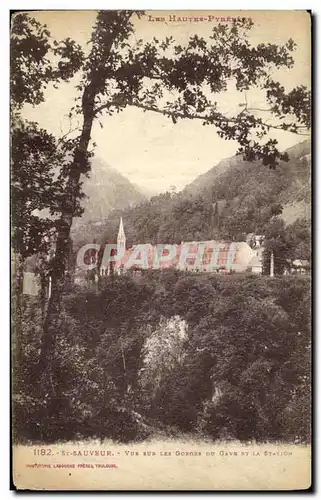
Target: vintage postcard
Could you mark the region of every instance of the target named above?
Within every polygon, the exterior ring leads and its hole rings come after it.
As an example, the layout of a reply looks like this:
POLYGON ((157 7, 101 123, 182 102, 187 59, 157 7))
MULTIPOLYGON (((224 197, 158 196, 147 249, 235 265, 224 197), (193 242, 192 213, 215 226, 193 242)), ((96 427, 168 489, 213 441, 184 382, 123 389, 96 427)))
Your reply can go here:
POLYGON ((11 131, 12 397, 13 487, 19 490, 159 490, 164 491, 307 490, 311 485, 311 15, 305 11, 44 11, 14 12, 11 21, 11 131))

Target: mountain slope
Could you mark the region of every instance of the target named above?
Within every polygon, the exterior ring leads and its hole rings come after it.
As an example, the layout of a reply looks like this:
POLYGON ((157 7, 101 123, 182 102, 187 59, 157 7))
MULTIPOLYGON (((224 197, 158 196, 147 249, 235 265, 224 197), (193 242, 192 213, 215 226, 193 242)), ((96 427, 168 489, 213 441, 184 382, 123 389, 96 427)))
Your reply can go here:
POLYGON ((92 159, 92 169, 89 178, 84 181, 83 190, 86 196, 82 204, 85 208, 85 211, 79 222, 84 223, 91 221, 100 221, 106 218, 113 209, 119 210, 136 205, 146 200, 146 197, 126 178, 113 168, 98 158, 92 159))
POLYGON ((222 160, 211 169, 204 173, 200 175, 184 188, 183 191, 184 192, 191 195, 196 195, 200 193, 204 190, 208 190, 209 186, 212 186, 219 177, 219 176, 223 174, 229 170, 240 164, 240 157, 235 155, 233 156, 222 160))
MULTIPOLYGON (((311 168, 310 141, 305 141, 287 150, 290 161, 281 163, 274 171, 258 162, 245 162, 239 155, 224 160, 208 172, 199 177, 182 191, 176 194, 164 193, 154 197, 135 206, 122 208, 118 205, 117 209, 110 212, 107 218, 101 211, 101 220, 95 223, 87 224, 81 235, 91 241, 95 238, 99 241, 115 241, 120 218, 123 217, 128 246, 138 243, 179 243, 183 241, 198 241, 211 239, 230 240, 243 240, 248 233, 255 232, 260 235, 275 215, 281 215, 287 224, 291 224, 298 219, 302 218, 309 222, 310 216, 311 168)), ((94 206, 98 201, 92 198, 91 202, 94 206)))
POLYGON ((311 174, 311 146, 310 141, 306 140, 288 149, 289 162, 280 162, 276 170, 272 170, 258 162, 246 162, 239 156, 234 156, 223 161, 204 174, 198 177, 189 185, 185 188, 184 192, 192 196, 201 195, 214 201, 225 200, 225 214, 236 215, 236 212, 250 208, 256 211, 266 204, 277 203, 281 204, 283 208, 282 216, 287 223, 291 223, 300 218, 310 218, 311 174))

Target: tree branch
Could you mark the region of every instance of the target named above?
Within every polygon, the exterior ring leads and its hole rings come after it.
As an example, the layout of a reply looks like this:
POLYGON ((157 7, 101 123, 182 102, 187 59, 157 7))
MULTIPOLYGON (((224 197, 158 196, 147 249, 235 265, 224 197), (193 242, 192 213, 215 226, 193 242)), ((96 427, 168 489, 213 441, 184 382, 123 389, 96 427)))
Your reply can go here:
MULTIPOLYGON (((176 118, 199 119, 205 121, 213 121, 213 118, 224 122, 239 123, 239 120, 236 118, 228 117, 220 113, 216 113, 217 117, 213 114, 207 116, 196 114, 190 115, 186 113, 161 109, 139 103, 132 103, 132 105, 145 111, 153 111, 157 113, 161 114, 165 116, 176 118)), ((283 129, 281 125, 273 125, 260 121, 257 122, 264 127, 291 132, 297 135, 309 136, 309 133, 302 133, 286 130, 283 129)), ((214 123, 213 123, 213 125, 219 125, 214 123)), ((298 128, 302 128, 299 125, 298 128)))
MULTIPOLYGON (((118 107, 125 108, 129 105, 147 111, 155 112, 164 116, 171 117, 175 119, 179 118, 184 119, 197 119, 206 122, 211 122, 215 126, 220 125, 213 120, 238 124, 239 120, 238 118, 228 117, 221 113, 213 113, 208 116, 196 113, 190 114, 185 112, 168 110, 155 107, 151 105, 143 104, 142 103, 133 101, 133 102, 120 105, 119 103, 114 102, 103 104, 94 110, 95 115, 105 109, 111 108, 114 104, 118 107)), ((284 129, 281 125, 274 125, 263 122, 259 119, 256 120, 258 124, 269 129, 281 130, 293 133, 303 136, 309 136, 309 133, 303 133, 284 129)), ((264 110, 259 108, 250 108, 246 111, 269 111, 268 109, 264 110)), ((297 129, 306 128, 306 127, 297 125, 297 129)))

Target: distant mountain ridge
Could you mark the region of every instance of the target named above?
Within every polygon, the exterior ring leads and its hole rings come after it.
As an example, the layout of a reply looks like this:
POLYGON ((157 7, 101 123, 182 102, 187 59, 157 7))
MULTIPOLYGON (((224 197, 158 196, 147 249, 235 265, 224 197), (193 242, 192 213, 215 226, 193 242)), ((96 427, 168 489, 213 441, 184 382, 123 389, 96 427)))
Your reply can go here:
MULTIPOLYGON (((280 163, 273 171, 259 161, 251 162, 244 161, 241 156, 234 156, 224 160, 177 193, 163 193, 148 200, 128 181, 109 167, 105 171, 100 163, 94 173, 91 183, 91 197, 87 202, 87 214, 75 240, 80 241, 114 241, 116 237, 120 218, 123 217, 128 246, 139 243, 179 243, 183 241, 199 241, 213 239, 232 241, 244 240, 244 235, 254 232, 261 234, 276 214, 284 219, 285 223, 289 225, 302 218, 309 226, 311 217, 311 145, 308 139, 288 149, 289 161, 280 163), (121 198, 117 200, 117 192, 121 193, 121 198)), ((90 191, 87 185, 87 195, 90 191)))
POLYGON ((84 180, 83 189, 86 196, 82 203, 85 209, 83 216, 76 222, 82 224, 90 222, 97 222, 106 219, 112 210, 120 210, 134 206, 147 200, 147 197, 125 177, 112 167, 99 158, 92 159, 92 166, 89 178, 84 180))
POLYGON ((282 203, 283 209, 282 217, 288 224, 299 218, 310 218, 311 200, 311 145, 310 140, 305 140, 286 150, 289 156, 289 162, 281 162, 276 170, 271 170, 260 162, 245 162, 239 154, 223 160, 214 167, 205 173, 199 176, 190 184, 185 187, 183 191, 186 195, 195 196, 201 195, 210 198, 214 201, 223 200, 236 203, 240 209, 243 200, 250 195, 257 198, 261 195, 260 182, 264 187, 265 194, 269 193, 274 194, 274 202, 282 203))

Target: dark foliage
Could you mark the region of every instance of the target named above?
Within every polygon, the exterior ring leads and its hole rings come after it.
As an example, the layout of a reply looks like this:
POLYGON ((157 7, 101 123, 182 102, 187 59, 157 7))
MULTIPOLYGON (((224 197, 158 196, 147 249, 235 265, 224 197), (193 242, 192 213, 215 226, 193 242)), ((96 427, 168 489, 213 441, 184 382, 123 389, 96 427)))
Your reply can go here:
POLYGON ((125 276, 104 279, 99 292, 75 290, 64 297, 55 352, 51 365, 54 375, 39 373, 37 360, 40 344, 39 318, 40 310, 35 302, 26 299, 23 305, 23 338, 14 378, 14 395, 15 439, 19 441, 52 441, 91 438, 110 438, 124 442, 146 438, 158 428, 169 428, 184 432, 196 432, 217 439, 308 441, 310 433, 310 277, 288 276, 272 279, 250 275, 190 275, 169 271, 146 273, 138 279, 125 276), (183 321, 187 335, 178 336, 178 325, 183 321))

